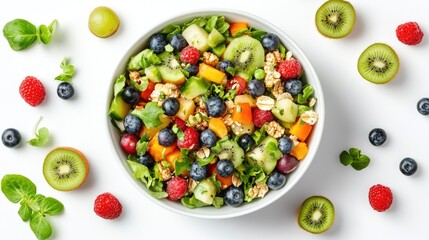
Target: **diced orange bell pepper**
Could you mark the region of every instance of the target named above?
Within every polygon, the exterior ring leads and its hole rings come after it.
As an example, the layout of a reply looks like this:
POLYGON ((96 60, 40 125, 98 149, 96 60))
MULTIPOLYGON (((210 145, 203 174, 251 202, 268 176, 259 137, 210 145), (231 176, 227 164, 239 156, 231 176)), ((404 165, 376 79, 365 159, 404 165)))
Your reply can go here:
POLYGON ((208 126, 209 124, 208 128, 212 130, 219 138, 222 138, 228 135, 228 131, 223 121, 222 122, 222 118, 211 118, 209 121, 208 126))
POLYGON ((289 133, 296 136, 299 140, 303 142, 306 140, 310 133, 313 127, 313 125, 311 125, 302 121, 303 120, 299 119, 298 120, 295 124, 291 126, 289 133))
POLYGON ((156 134, 149 142, 148 151, 157 163, 158 162, 164 160, 168 154, 172 153, 176 148, 176 144, 172 144, 171 146, 166 147, 159 144, 158 139, 158 134, 156 134))
POLYGON ((209 176, 215 174, 216 178, 221 184, 221 188, 222 190, 226 189, 232 185, 232 175, 228 177, 224 177, 220 176, 217 172, 216 165, 216 163, 212 164, 209 164, 208 167, 209 176))
POLYGON ((199 66, 198 76, 203 78, 206 79, 206 80, 214 83, 219 84, 225 85, 227 82, 227 78, 225 73, 211 66, 204 63, 200 63, 199 66))
POLYGON ((232 36, 233 36, 239 32, 244 30, 248 29, 248 26, 247 22, 235 22, 230 24, 230 32, 232 36))
POLYGON ((146 89, 140 93, 140 97, 146 101, 150 101, 150 96, 153 91, 155 87, 155 82, 149 80, 148 83, 148 85, 146 89))
MULTIPOLYGON (((174 171, 175 169, 175 165, 176 161, 180 162, 182 161, 182 157, 179 149, 177 147, 173 152, 165 156, 166 161, 170 164, 170 169, 174 171)), ((189 171, 185 171, 180 174, 182 176, 189 176, 189 171)))
POLYGON ((306 143, 304 142, 299 142, 295 147, 294 146, 289 154, 295 157, 299 160, 300 160, 304 159, 308 152, 308 148, 306 143))
POLYGON ((252 123, 252 112, 251 107, 249 103, 239 103, 238 105, 237 103, 232 114, 232 120, 243 124, 248 124, 252 123))

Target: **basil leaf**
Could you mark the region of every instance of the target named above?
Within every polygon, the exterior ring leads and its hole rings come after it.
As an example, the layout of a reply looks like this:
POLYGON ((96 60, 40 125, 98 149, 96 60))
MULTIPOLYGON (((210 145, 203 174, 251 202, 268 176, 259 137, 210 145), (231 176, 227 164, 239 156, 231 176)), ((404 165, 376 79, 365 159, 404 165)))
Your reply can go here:
POLYGON ((56 215, 63 211, 64 207, 64 206, 61 202, 56 199, 51 197, 47 197, 42 200, 40 204, 40 211, 45 214, 52 215, 50 216, 56 215))
POLYGON ((25 222, 29 220, 31 216, 32 212, 31 208, 23 201, 21 203, 21 207, 19 208, 18 213, 22 220, 25 222))
POLYGON ((1 183, 1 189, 4 194, 8 200, 14 203, 17 203, 23 199, 28 198, 35 195, 36 193, 36 187, 34 183, 29 179, 21 175, 13 174, 8 174, 3 177, 1 183))
POLYGON ((40 239, 46 239, 50 237, 52 233, 52 229, 50 224, 47 220, 47 219, 43 217, 40 213, 35 212, 31 215, 30 222, 30 226, 33 232, 39 240, 40 239))
POLYGON ((33 44, 37 40, 36 28, 33 24, 23 19, 15 19, 5 24, 3 31, 3 35, 7 40, 11 48, 16 51, 24 50, 33 44))
POLYGON ((164 113, 164 111, 160 108, 156 102, 148 102, 143 110, 134 110, 130 113, 141 119, 147 127, 148 128, 153 128, 158 126, 162 124, 162 123, 159 118, 159 115, 164 113))
POLYGON ((45 45, 50 43, 51 41, 54 30, 57 23, 57 20, 53 20, 51 24, 49 26, 43 25, 43 24, 39 26, 38 33, 39 38, 41 42, 45 44, 45 45))

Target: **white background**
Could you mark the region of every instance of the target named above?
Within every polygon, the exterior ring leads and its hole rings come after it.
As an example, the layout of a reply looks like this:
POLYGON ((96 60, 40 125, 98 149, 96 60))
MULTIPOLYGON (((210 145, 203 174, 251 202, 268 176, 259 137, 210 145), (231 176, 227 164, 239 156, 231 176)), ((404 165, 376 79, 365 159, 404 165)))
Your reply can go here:
MULTIPOLYGON (((0 26, 15 18, 24 18, 35 24, 49 24, 54 18, 58 19, 59 27, 50 46, 36 45, 25 51, 13 52, 4 38, 0 36, 0 131, 12 127, 19 129, 25 141, 32 137, 32 128, 39 116, 44 116, 41 125, 48 127, 53 137, 49 146, 37 148, 22 143, 20 148, 12 150, 0 145, 0 176, 10 173, 23 174, 35 182, 39 193, 60 199, 66 207, 61 215, 50 218, 54 230, 53 239, 200 239, 346 239, 425 239, 429 194, 425 185, 428 181, 428 166, 429 118, 418 114, 416 104, 421 97, 429 97, 429 82, 427 78, 429 24, 427 17, 428 2, 421 0, 395 1, 382 0, 374 1, 369 0, 351 1, 358 13, 354 31, 344 39, 334 40, 326 38, 318 33, 314 24, 315 12, 324 0, 253 1, 235 0, 204 1, 200 0, 164 1, 69 1, 2 1, 0 9, 0 26), (312 63, 319 76, 324 90, 327 116, 323 139, 315 160, 303 178, 288 194, 271 205, 254 213, 237 218, 221 220, 207 220, 181 216, 167 211, 142 196, 118 167, 105 126, 105 110, 108 88, 115 67, 127 49, 146 31, 173 15, 199 8, 211 9, 215 7, 236 8, 258 15, 285 31, 302 49, 312 63), (74 146, 86 154, 90 162, 90 174, 83 187, 71 192, 60 192, 53 189, 44 180, 41 168, 44 157, 54 146, 74 146), (385 42, 395 49, 401 61, 399 73, 393 81, 384 85, 374 85, 362 79, 356 70, 357 60, 361 52, 373 42, 385 42), (318 193, 331 199, 336 209, 336 222, 329 231, 321 235, 312 235, 300 229, 296 222, 296 210, 304 199, 318 193), (114 9, 121 19, 121 26, 116 35, 108 39, 97 38, 88 31, 87 22, 91 10, 100 5, 106 5, 114 9), (26 75, 34 75, 43 81, 47 91, 45 103, 34 109, 22 100, 18 91, 19 84, 26 75), (123 214, 119 219, 112 221, 101 219, 93 213, 93 201, 99 193, 110 191, 119 198, 123 205, 123 214), (77 70, 73 83, 76 93, 72 100, 64 101, 56 96, 57 82, 52 79, 61 72, 59 64, 66 55, 77 70), (390 186, 394 195, 393 205, 386 213, 378 213, 371 209, 367 197, 369 187, 378 183, 390 186), (416 20, 427 35, 419 46, 407 46, 396 40, 395 31, 398 24, 416 20), (341 151, 351 147, 359 148, 372 159, 370 166, 359 172, 340 164, 338 156, 341 151), (412 157, 419 163, 419 170, 414 176, 406 177, 399 172, 399 161, 405 157, 412 157), (383 146, 375 147, 368 142, 368 132, 375 127, 385 128, 389 139, 383 146)), ((35 239, 28 223, 23 223, 17 213, 19 206, 11 203, 0 193, 0 239, 35 239)))

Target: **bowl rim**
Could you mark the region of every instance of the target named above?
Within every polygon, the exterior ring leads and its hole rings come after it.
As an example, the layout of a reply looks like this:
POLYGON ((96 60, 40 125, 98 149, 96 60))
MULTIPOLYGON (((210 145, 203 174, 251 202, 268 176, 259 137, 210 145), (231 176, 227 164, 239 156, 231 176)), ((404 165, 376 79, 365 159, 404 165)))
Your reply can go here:
POLYGON ((121 151, 114 142, 113 133, 116 129, 111 126, 111 118, 106 114, 106 125, 110 143, 109 146, 114 156, 120 157, 120 161, 115 161, 120 165, 121 171, 125 174, 127 179, 149 200, 159 206, 165 209, 178 214, 193 217, 208 219, 222 219, 242 216, 259 210, 273 203, 290 191, 303 177, 314 159, 319 147, 323 134, 325 122, 325 106, 322 86, 318 77, 312 65, 307 57, 295 41, 282 30, 275 25, 260 17, 251 13, 236 9, 228 8, 200 8, 179 13, 169 17, 156 24, 146 31, 128 47, 114 70, 109 84, 106 104, 104 113, 109 111, 112 94, 113 85, 118 76, 117 74, 124 71, 124 65, 128 62, 130 57, 138 52, 147 40, 149 36, 159 31, 169 24, 183 22, 178 20, 184 18, 191 19, 200 16, 222 15, 226 17, 233 15, 240 18, 250 19, 259 24, 272 29, 287 46, 287 48, 294 48, 293 52, 294 56, 299 56, 299 60, 305 68, 306 79, 310 74, 313 80, 310 84, 315 90, 317 101, 316 107, 319 118, 316 127, 311 134, 311 142, 308 154, 305 158, 306 164, 300 164, 299 168, 301 173, 294 180, 291 184, 289 179, 286 186, 276 191, 281 191, 269 199, 263 198, 251 203, 246 203, 246 205, 253 205, 244 209, 242 205, 232 212, 222 214, 220 209, 216 209, 216 214, 203 214, 199 213, 198 209, 190 209, 190 211, 183 211, 188 209, 179 203, 183 209, 173 207, 161 200, 153 197, 147 192, 144 186, 135 179, 129 171, 129 166, 124 166, 124 159, 121 159, 121 151))

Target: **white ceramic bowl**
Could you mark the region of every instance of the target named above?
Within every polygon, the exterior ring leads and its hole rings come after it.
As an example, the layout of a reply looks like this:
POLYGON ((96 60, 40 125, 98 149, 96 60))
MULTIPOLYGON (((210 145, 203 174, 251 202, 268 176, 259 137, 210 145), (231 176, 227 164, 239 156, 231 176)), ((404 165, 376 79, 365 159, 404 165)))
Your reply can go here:
POLYGON ((106 122, 111 139, 112 146, 117 154, 120 167, 130 181, 142 194, 142 195, 158 205, 176 213, 182 214, 195 217, 215 219, 228 218, 244 215, 253 212, 269 205, 273 202, 286 194, 304 175, 314 158, 321 140, 324 126, 325 113, 323 92, 318 78, 310 62, 295 42, 281 30, 270 23, 254 15, 242 11, 227 9, 217 9, 215 10, 204 10, 182 14, 162 23, 146 33, 133 45, 132 45, 119 62, 117 67, 113 74, 108 92, 106 104, 106 122), (305 72, 307 82, 314 88, 314 94, 317 99, 315 110, 319 115, 319 120, 313 129, 309 141, 309 152, 305 159, 301 162, 299 166, 289 177, 285 186, 279 190, 272 190, 263 198, 247 203, 235 208, 227 206, 217 209, 213 207, 206 207, 194 209, 188 209, 179 202, 173 202, 165 199, 159 200, 152 197, 146 190, 145 186, 139 181, 134 179, 131 169, 126 161, 127 157, 120 147, 120 136, 117 130, 113 127, 107 114, 112 98, 112 88, 114 83, 118 76, 124 73, 130 57, 141 51, 145 46, 149 37, 153 34, 161 31, 166 26, 173 23, 180 24, 201 16, 210 16, 213 15, 222 15, 226 17, 229 22, 240 21, 248 22, 250 26, 269 32, 277 34, 287 49, 292 52, 294 57, 299 60, 305 72))

